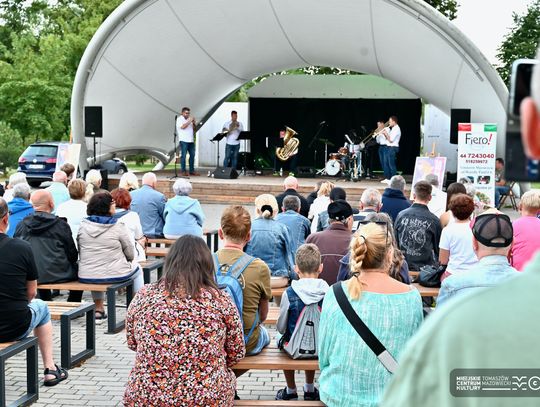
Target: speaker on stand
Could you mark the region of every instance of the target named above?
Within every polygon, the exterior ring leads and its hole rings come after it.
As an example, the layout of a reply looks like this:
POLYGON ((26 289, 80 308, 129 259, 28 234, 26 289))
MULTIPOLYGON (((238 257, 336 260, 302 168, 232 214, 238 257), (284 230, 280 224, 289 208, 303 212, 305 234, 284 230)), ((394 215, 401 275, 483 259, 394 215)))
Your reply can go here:
POLYGON ((96 138, 103 138, 103 110, 102 106, 85 106, 84 111, 84 131, 85 137, 91 138, 93 139, 94 161, 94 166, 96 165, 96 161, 97 151, 96 147, 97 145, 96 138))

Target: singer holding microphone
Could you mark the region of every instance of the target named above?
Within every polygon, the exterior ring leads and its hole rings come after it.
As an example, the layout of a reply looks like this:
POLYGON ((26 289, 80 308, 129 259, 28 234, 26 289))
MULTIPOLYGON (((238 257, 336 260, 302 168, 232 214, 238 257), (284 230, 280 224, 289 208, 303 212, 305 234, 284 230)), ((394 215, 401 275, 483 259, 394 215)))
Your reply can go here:
POLYGON ((196 121, 194 117, 190 115, 190 108, 186 107, 182 107, 181 115, 177 119, 176 126, 178 138, 179 138, 181 155, 181 167, 182 175, 186 176, 190 175, 195 176, 200 175, 194 171, 195 146, 194 137, 196 130, 196 121), (186 156, 189 152, 189 175, 186 169, 186 156))

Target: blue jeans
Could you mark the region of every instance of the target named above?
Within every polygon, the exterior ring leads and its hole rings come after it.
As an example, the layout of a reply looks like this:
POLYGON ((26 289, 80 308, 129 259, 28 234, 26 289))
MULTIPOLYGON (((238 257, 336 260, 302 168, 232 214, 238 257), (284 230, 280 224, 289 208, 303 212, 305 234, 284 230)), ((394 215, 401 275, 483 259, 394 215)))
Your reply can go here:
POLYGON ((189 153, 189 166, 190 172, 194 172, 195 145, 194 141, 190 143, 188 142, 184 142, 180 141, 181 157, 181 168, 182 172, 186 172, 186 154, 189 153))
POLYGON ((500 201, 501 195, 505 195, 508 194, 509 190, 509 186, 495 186, 495 207, 498 207, 500 201))
POLYGON ((385 159, 386 159, 385 178, 389 179, 397 173, 396 162, 396 157, 399 150, 399 147, 394 147, 386 146, 385 159), (386 171, 388 171, 388 175, 387 176, 386 171))
POLYGON ((237 168, 239 150, 240 148, 240 144, 236 145, 234 145, 226 144, 225 155, 224 161, 223 164, 224 167, 231 167, 235 169, 237 168))
POLYGON ((250 356, 259 354, 264 348, 270 344, 270 338, 269 334, 267 330, 263 325, 259 325, 259 336, 258 341, 254 349, 246 354, 246 356, 250 356))
POLYGON ((43 325, 50 321, 50 313, 47 304, 43 301, 39 299, 33 299, 28 305, 32 315, 31 323, 27 331, 21 336, 17 340, 23 339, 30 335, 34 329, 43 325))
MULTIPOLYGON (((387 177, 386 162, 386 146, 384 145, 380 145, 378 151, 378 153, 380 161, 381 166, 383 170, 384 176, 386 179, 390 179, 387 177)), ((373 175, 373 168, 371 168, 371 171, 373 175)))

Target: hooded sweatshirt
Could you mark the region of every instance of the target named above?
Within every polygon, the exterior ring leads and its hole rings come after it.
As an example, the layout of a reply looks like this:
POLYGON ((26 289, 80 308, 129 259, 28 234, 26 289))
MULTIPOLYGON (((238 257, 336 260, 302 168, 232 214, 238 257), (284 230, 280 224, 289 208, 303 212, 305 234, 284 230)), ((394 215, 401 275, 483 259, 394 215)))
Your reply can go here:
MULTIPOLYGON (((280 333, 285 334, 288 326, 293 326, 296 324, 299 312, 291 312, 291 303, 289 300, 288 290, 293 290, 300 300, 305 306, 312 304, 319 303, 324 297, 329 288, 329 286, 326 281, 318 278, 300 278, 302 279, 292 281, 291 287, 284 292, 281 298, 280 311, 277 323, 277 329, 280 333), (295 320, 289 320, 289 314, 295 320), (296 313, 296 319, 294 316, 296 313)), ((287 334, 292 334, 292 331, 287 334)))
POLYGON ((384 212, 391 216, 392 220, 395 222, 396 217, 401 211, 410 207, 412 203, 407 199, 402 191, 398 189, 386 188, 382 196, 382 206, 379 212, 384 212))
POLYGON ((27 201, 21 198, 17 197, 11 200, 8 204, 9 214, 10 212, 9 221, 9 227, 6 233, 9 237, 13 237, 17 226, 25 217, 34 213, 33 206, 27 201))
POLYGON ((202 208, 198 200, 185 196, 176 196, 173 198, 168 200, 165 206, 164 213, 165 224, 163 230, 164 236, 179 236, 188 234, 202 237, 203 233, 202 226, 204 222, 205 218, 202 208))
POLYGON ((133 270, 132 263, 134 256, 134 250, 130 232, 124 224, 116 222, 116 218, 101 216, 92 216, 82 220, 78 235, 78 244, 80 253, 79 270, 79 281, 87 283, 111 283, 127 280, 137 269, 133 270))
POLYGON ((37 212, 24 218, 18 225, 13 236, 29 242, 32 248, 38 272, 38 282, 43 284, 46 283, 56 283, 76 280, 77 276, 77 266, 78 252, 72 237, 71 230, 69 226, 65 220, 49 213, 43 212, 37 212))

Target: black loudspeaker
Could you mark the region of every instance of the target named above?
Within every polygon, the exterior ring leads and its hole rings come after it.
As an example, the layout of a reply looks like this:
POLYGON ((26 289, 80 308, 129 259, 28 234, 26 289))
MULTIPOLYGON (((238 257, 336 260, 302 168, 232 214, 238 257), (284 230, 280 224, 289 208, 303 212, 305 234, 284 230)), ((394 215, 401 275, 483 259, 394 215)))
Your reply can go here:
MULTIPOLYGON (((93 169, 97 169, 100 171, 102 179, 101 185, 101 189, 109 190, 108 179, 108 172, 106 169, 96 168, 90 168, 93 169)), ((86 176, 89 170, 84 170, 84 179, 86 179, 86 176)))
POLYGON ((103 125, 102 106, 85 106, 84 111, 84 121, 85 137, 96 138, 103 138, 103 125))
POLYGON ((458 144, 458 123, 470 123, 471 119, 471 109, 451 109, 450 135, 450 144, 458 144))
POLYGON ((234 179, 238 178, 238 173, 235 168, 229 167, 217 167, 215 171, 213 173, 214 178, 223 179, 234 179))
POLYGON ((297 175, 296 173, 297 178, 315 178, 316 174, 316 171, 314 167, 304 167, 301 166, 297 167, 297 175))

